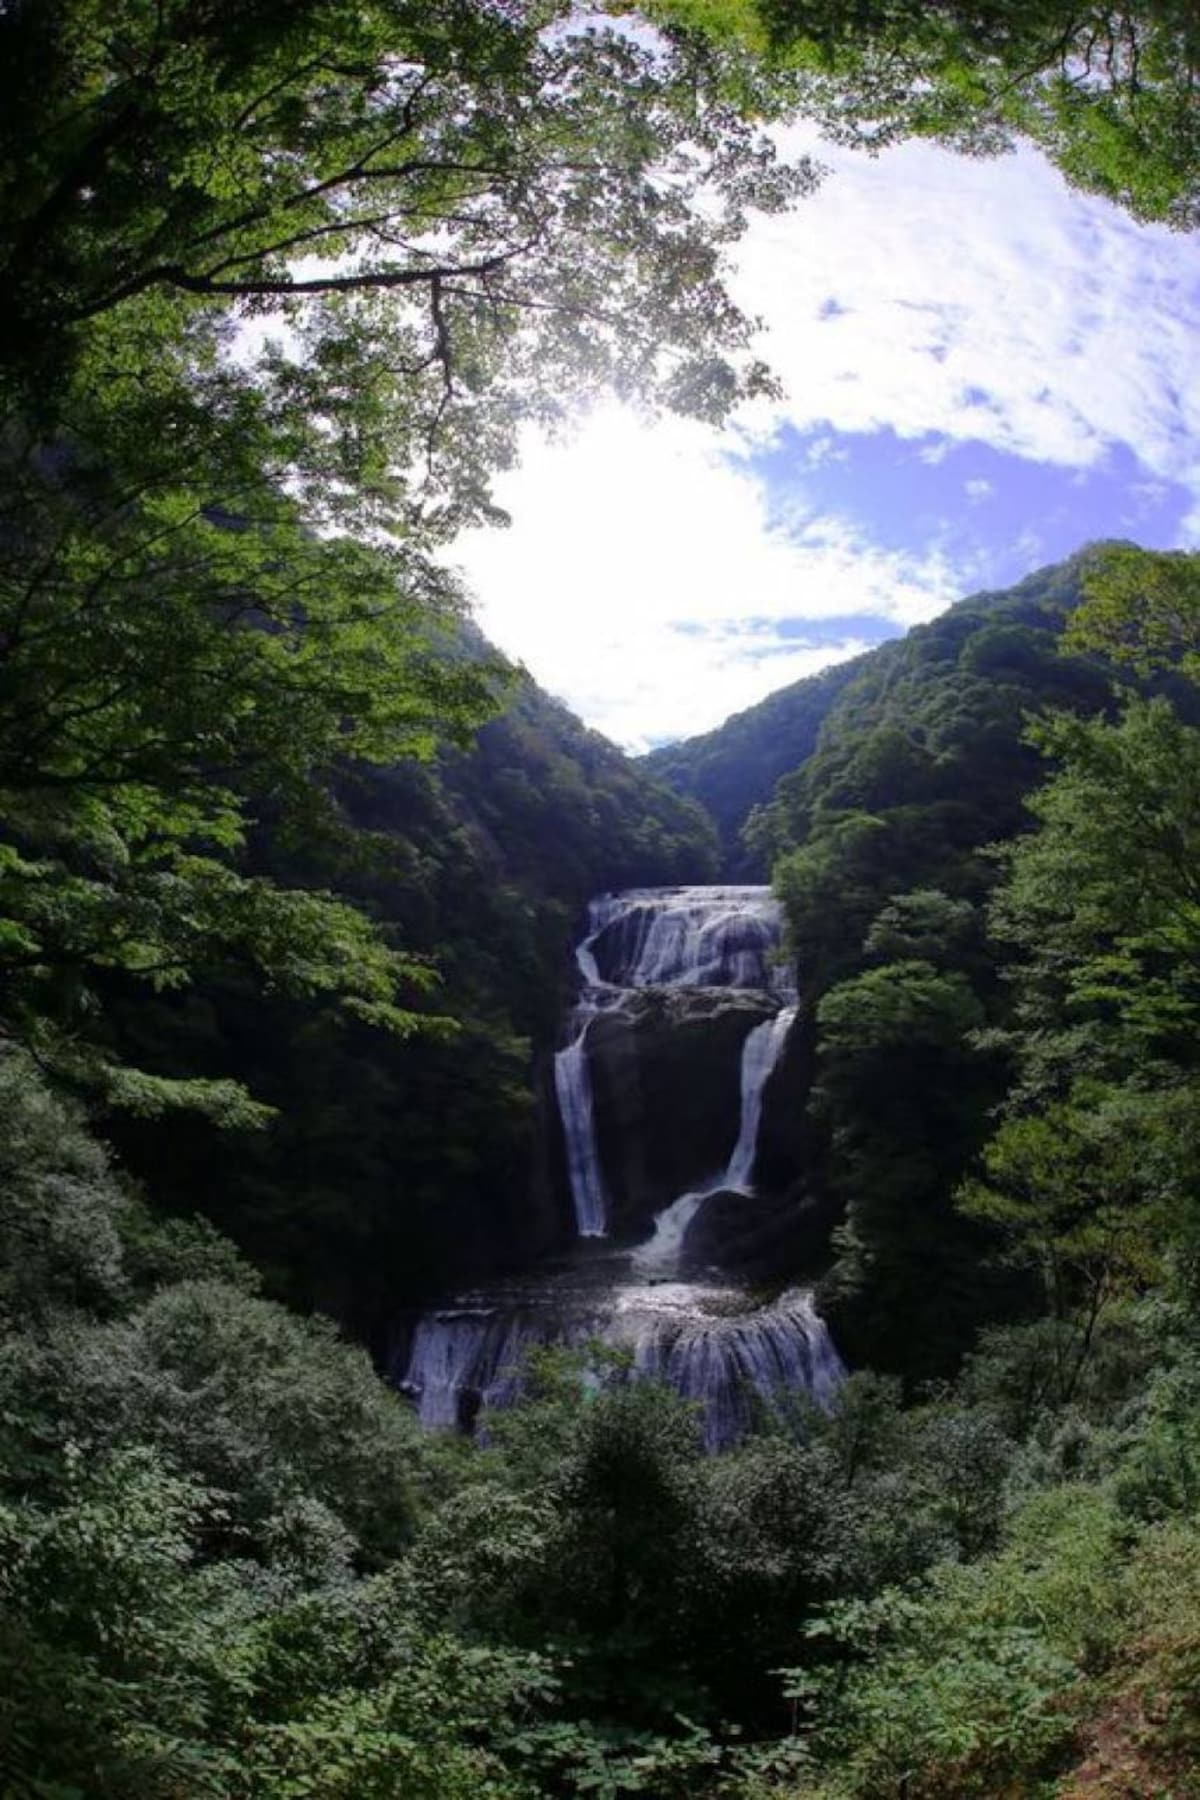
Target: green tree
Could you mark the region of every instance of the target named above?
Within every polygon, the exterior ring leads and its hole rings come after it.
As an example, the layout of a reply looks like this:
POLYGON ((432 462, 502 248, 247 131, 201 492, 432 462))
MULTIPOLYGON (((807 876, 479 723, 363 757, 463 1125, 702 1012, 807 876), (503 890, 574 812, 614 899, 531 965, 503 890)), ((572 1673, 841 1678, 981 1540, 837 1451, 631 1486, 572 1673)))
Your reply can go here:
POLYGON ((1193 1065, 1200 960, 1200 731, 1185 724, 1166 699, 1131 699, 1118 722, 1057 718, 1037 727, 1036 740, 1061 768, 1027 803, 1039 828, 1012 844, 1001 857, 1007 876, 993 903, 992 931, 1014 954, 1014 1030, 1019 1047, 1023 1087, 1029 1093, 1060 1091, 1080 1069, 1119 1079, 1155 1064, 1166 1070, 1193 1065))
POLYGON ((994 1070, 973 1048, 973 1036, 985 1019, 981 1003, 963 974, 914 960, 873 968, 832 988, 817 1006, 817 1079, 810 1104, 829 1135, 828 1182, 843 1204, 845 1221, 836 1239, 841 1254, 827 1285, 836 1328, 853 1356, 883 1368, 932 1373, 964 1349, 982 1306, 973 1234, 956 1225, 950 1199, 955 1175, 970 1158, 983 1130, 983 1103, 994 1083, 994 1070))
POLYGON ((1068 647, 1101 652, 1111 661, 1144 675, 1175 666, 1193 682, 1200 673, 1200 553, 1193 551, 1148 552, 1129 544, 1101 545, 1088 560, 1081 605, 1069 619, 1065 639, 1068 647))
POLYGON ((287 892, 253 868, 262 835, 310 829, 320 787, 347 757, 386 763, 465 735, 499 704, 505 679, 459 643, 460 597, 436 558, 462 524, 495 519, 488 480, 514 453, 523 422, 551 423, 605 391, 716 418, 765 379, 746 351, 750 328, 724 289, 726 247, 752 206, 780 209, 812 182, 808 166, 784 167, 752 119, 770 97, 733 58, 689 37, 653 44, 559 4, 516 5, 174 0, 162 6, 55 0, 6 10, 0 24, 2 362, 0 676, 7 724, 0 759, 8 1028, 60 1069, 141 1110, 181 1100, 243 1124, 263 1117, 233 1085, 136 1080, 96 1045, 96 1004, 109 972, 164 987, 231 964, 286 992, 331 996, 373 1023, 407 1033, 428 1013, 429 970, 353 908, 318 893, 287 892))
POLYGON ((1068 0, 657 0, 660 13, 757 45, 797 77, 801 105, 816 114, 834 138, 871 149, 914 135, 930 136, 976 155, 1007 149, 1018 135, 1038 145, 1074 184, 1128 208, 1135 216, 1190 230, 1200 222, 1200 135, 1194 98, 1200 66, 1200 29, 1191 0, 1138 0, 1130 5, 1070 4, 1068 0))
POLYGON ((1071 1404, 1103 1321, 1114 1306, 1162 1280, 1171 1243, 1178 1242, 1195 1173, 1194 1090, 1159 1095, 1078 1082, 1069 1099, 1038 1114, 1008 1118, 984 1151, 981 1174, 965 1183, 959 1198, 963 1210, 996 1233, 1006 1259, 1037 1273, 1045 1312, 1055 1327, 1043 1340, 1050 1353, 1047 1387, 1056 1405, 1071 1404))
POLYGON ((744 343, 747 328, 721 286, 721 245, 751 204, 782 205, 809 176, 782 168, 745 118, 770 102, 765 84, 731 102, 729 57, 682 38, 649 46, 560 0, 504 8, 388 0, 352 7, 339 0, 143 4, 61 0, 6 16, 5 353, 17 376, 49 367, 58 381, 84 357, 94 323, 119 314, 122 342, 146 330, 159 339, 242 306, 287 309, 281 318, 310 341, 303 366, 280 349, 265 353, 259 375, 294 429, 297 400, 318 402, 324 422, 357 429, 365 474, 388 480, 378 452, 401 441, 415 450, 446 409, 472 417, 485 469, 503 424, 489 392, 499 380, 510 403, 535 376, 540 404, 552 409, 621 375, 625 386, 663 372, 673 397, 723 411, 736 377, 712 354, 744 343), (693 202, 703 189, 715 209, 702 219, 693 202))
POLYGON ((902 876, 895 868, 894 832, 887 820, 867 813, 851 813, 830 819, 821 833, 783 856, 774 868, 774 884, 785 909, 790 943, 810 995, 824 992, 855 959, 880 900, 902 876))
POLYGON ((897 896, 881 909, 870 926, 863 944, 865 955, 883 962, 914 960, 954 966, 972 944, 977 932, 977 912, 968 900, 952 900, 937 889, 918 889, 897 896))

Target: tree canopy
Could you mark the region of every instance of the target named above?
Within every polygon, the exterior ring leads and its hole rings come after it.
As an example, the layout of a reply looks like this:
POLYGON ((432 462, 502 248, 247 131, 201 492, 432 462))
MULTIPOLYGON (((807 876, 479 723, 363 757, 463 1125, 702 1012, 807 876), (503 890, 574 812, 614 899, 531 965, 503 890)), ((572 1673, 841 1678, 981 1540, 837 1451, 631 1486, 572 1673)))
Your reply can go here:
POLYGON ((1074 185, 1112 200, 1142 219, 1189 231, 1200 224, 1200 125, 1196 100, 1200 66, 1200 26, 1191 0, 1139 0, 1131 5, 1075 4, 1070 0, 658 0, 658 11, 752 44, 794 76, 799 103, 837 140, 874 150, 913 135, 936 138, 970 154, 993 154, 1021 139, 1035 143, 1074 185))
POLYGON ((288 429, 351 481, 356 505, 372 500, 426 516, 438 500, 469 510, 483 494, 448 489, 402 495, 430 449, 446 469, 450 443, 477 478, 507 441, 514 411, 559 413, 584 392, 617 385, 719 415, 741 385, 731 363, 749 329, 723 288, 723 248, 751 206, 781 207, 813 179, 809 168, 783 166, 750 115, 767 104, 768 86, 729 99, 729 59, 694 36, 645 40, 563 0, 512 5, 320 0, 145 4, 62 0, 8 11, 4 119, 11 179, 3 196, 5 363, 18 391, 57 394, 97 340, 158 347, 190 334, 193 365, 238 307, 301 340, 252 353, 259 404, 281 443, 288 429))

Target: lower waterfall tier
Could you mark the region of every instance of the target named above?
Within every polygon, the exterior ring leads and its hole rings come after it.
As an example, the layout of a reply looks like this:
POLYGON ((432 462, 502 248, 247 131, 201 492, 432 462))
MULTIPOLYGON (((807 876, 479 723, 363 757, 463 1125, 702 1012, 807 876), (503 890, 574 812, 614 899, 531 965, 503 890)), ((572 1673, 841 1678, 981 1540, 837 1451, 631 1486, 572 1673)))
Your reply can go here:
POLYGON ((807 1394, 816 1405, 826 1406, 845 1371, 807 1291, 793 1289, 767 1304, 756 1304, 738 1288, 680 1282, 596 1284, 594 1277, 465 1296, 421 1316, 393 1363, 392 1378, 413 1400, 423 1423, 434 1427, 472 1429, 489 1412, 512 1404, 521 1391, 528 1352, 547 1345, 580 1346, 597 1339, 629 1352, 634 1375, 662 1380, 699 1408, 705 1443, 711 1451, 727 1447, 745 1435, 756 1415, 807 1394))

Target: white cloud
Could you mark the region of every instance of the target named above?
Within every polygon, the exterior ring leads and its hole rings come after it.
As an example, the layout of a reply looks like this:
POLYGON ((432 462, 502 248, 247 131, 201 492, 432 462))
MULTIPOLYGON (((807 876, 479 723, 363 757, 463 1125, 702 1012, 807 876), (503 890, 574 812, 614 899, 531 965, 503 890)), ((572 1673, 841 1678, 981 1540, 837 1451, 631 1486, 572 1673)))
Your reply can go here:
POLYGON ((500 499, 518 518, 513 531, 469 533, 455 548, 479 599, 479 623, 503 648, 523 659, 539 681, 603 731, 631 747, 705 730, 764 694, 865 646, 856 638, 818 648, 780 638, 774 627, 779 620, 877 613, 904 625, 934 615, 959 592, 956 573, 937 550, 913 559, 874 548, 845 520, 790 516, 786 527, 769 519, 767 492, 753 474, 728 462, 712 432, 676 420, 650 428, 616 409, 587 420, 570 443, 530 443, 522 468, 500 485, 500 499))
MULTIPOLYGON (((1126 444, 1150 481, 1190 484, 1198 502, 1189 529, 1200 538, 1200 297, 1193 241, 1136 224, 1104 203, 1076 195, 1034 154, 981 163, 913 144, 874 159, 821 150, 835 168, 826 186, 788 218, 756 223, 741 249, 737 291, 767 324, 762 348, 788 388, 783 405, 753 407, 739 420, 732 447, 761 450, 785 422, 812 434, 809 468, 844 456, 838 434, 890 429, 922 442, 921 460, 936 466, 955 443, 977 440, 1001 451, 1085 473, 1126 444)), ((769 496, 751 470, 721 454, 731 440, 677 421, 650 428, 614 410, 584 422, 573 442, 529 445, 523 467, 500 482, 499 497, 516 521, 510 533, 472 533, 455 548, 479 596, 482 627, 590 722, 631 747, 706 729, 775 688, 862 646, 855 640, 815 649, 781 637, 773 625, 784 618, 877 614, 911 624, 990 577, 985 563, 951 562, 935 535, 906 557, 870 541, 871 494, 855 502, 859 522, 818 516, 803 485, 769 496)), ((1041 548, 1032 528, 1019 540, 1033 567, 1041 548)), ((982 480, 965 483, 970 501, 986 498, 982 480)))
POLYGON ((979 503, 991 497, 995 492, 994 484, 986 478, 979 477, 967 479, 964 483, 964 490, 969 500, 973 503, 979 503))
POLYGON ((849 460, 850 452, 844 445, 840 445, 836 437, 831 432, 811 439, 805 450, 805 461, 810 467, 817 468, 833 463, 843 463, 849 460))
MULTIPOLYGON (((876 158, 821 148, 833 171, 822 189, 787 218, 756 222, 740 249, 739 295, 767 324, 762 347, 788 389, 781 415, 799 427, 868 432, 888 425, 905 437, 936 433, 955 441, 975 440, 1035 460, 1082 468, 1096 465, 1114 443, 1127 445, 1152 475, 1200 488, 1200 279, 1194 239, 1138 224, 1106 203, 1073 193, 1049 165, 1029 150, 994 162, 957 157, 927 145, 909 143, 876 158)), ((792 147, 810 146, 811 135, 792 132, 792 147)))

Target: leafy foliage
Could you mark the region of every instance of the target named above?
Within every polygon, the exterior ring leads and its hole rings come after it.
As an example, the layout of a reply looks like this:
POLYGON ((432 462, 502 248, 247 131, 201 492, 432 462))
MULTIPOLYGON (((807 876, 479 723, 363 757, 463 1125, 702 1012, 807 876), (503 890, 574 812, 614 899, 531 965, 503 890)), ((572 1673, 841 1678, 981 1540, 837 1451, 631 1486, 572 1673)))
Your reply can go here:
POLYGON ((258 850, 276 880, 327 888, 393 926, 409 952, 440 977, 428 994, 413 998, 426 1024, 403 1041, 345 1009, 279 995, 265 1001, 249 977, 216 969, 192 990, 167 995, 153 1007, 130 985, 108 990, 108 1018, 127 1061, 176 1081, 231 1075, 273 1109, 265 1130, 235 1132, 176 1115, 168 1122, 113 1113, 107 1126, 126 1160, 171 1208, 206 1211, 268 1272, 272 1293, 330 1310, 379 1342, 402 1301, 537 1252, 567 1231, 538 1162, 546 1060, 566 1006, 571 943, 587 898, 604 889, 704 876, 716 863, 711 831, 694 807, 660 787, 523 676, 505 713, 483 727, 469 751, 445 747, 431 763, 347 766, 336 779, 336 809, 323 823, 258 850), (457 1029, 433 1034, 428 1021, 451 1016, 457 1029))
POLYGON ((1036 144, 1073 184, 1125 206, 1137 217, 1191 230, 1200 216, 1200 151, 1193 96, 1200 62, 1200 30, 1188 0, 1142 0, 1136 5, 1074 5, 1056 0, 883 0, 657 0, 660 13, 773 53, 797 80, 802 106, 816 113, 834 138, 873 149, 912 135, 929 136, 972 154, 996 154, 1021 137, 1036 144))
POLYGON ((1000 940, 1020 946, 1018 1012, 1030 1082, 1060 1084, 1065 1070, 1089 1068, 1101 1074, 1163 1061, 1190 1066, 1195 954, 1196 773, 1200 734, 1161 699, 1131 702, 1119 722, 1062 720, 1046 728, 1040 742, 1064 767, 1029 803, 1042 828, 1008 853, 1009 877, 996 903, 993 926, 1000 940))
POLYGON ((689 39, 652 45, 560 6, 273 4, 99 8, 89 0, 5 11, 2 105, 6 176, 0 196, 5 427, 0 449, 0 529, 9 552, 0 586, 0 805, 4 822, 0 946, 8 1028, 64 1073, 142 1111, 175 1103, 245 1125, 263 1120, 226 1085, 122 1080, 92 1026, 111 971, 160 991, 235 966, 274 990, 331 999, 403 1037, 422 1026, 428 966, 334 893, 290 889, 251 866, 258 829, 309 830, 334 769, 350 757, 385 765, 466 737, 503 699, 504 671, 458 646, 459 595, 439 556, 453 530, 496 518, 487 483, 513 456, 522 421, 551 422, 602 390, 717 418, 764 377, 745 351, 750 329, 724 290, 725 246, 753 206, 778 211, 812 184, 809 166, 785 167, 757 123, 770 97, 736 58, 689 39))
POLYGON ((984 1233, 955 1213, 954 1190, 989 1132, 991 1112, 1003 1096, 1006 1074, 993 1037, 981 1054, 978 1035, 1006 1008, 982 905, 998 879, 988 841, 1015 836, 1028 818, 1022 800, 1039 775, 1039 756, 1025 738, 1028 716, 1051 709, 1102 710, 1112 704, 1104 666, 1090 654, 1061 655, 1057 646, 1089 563, 1086 555, 1000 594, 978 596, 864 659, 825 717, 815 750, 752 821, 751 834, 771 854, 804 996, 794 1104, 805 1111, 807 1154, 797 1197, 833 1209, 844 1221, 823 1295, 842 1342, 854 1357, 918 1380, 951 1368, 987 1316, 1023 1305, 1021 1279, 984 1266, 984 1233))

